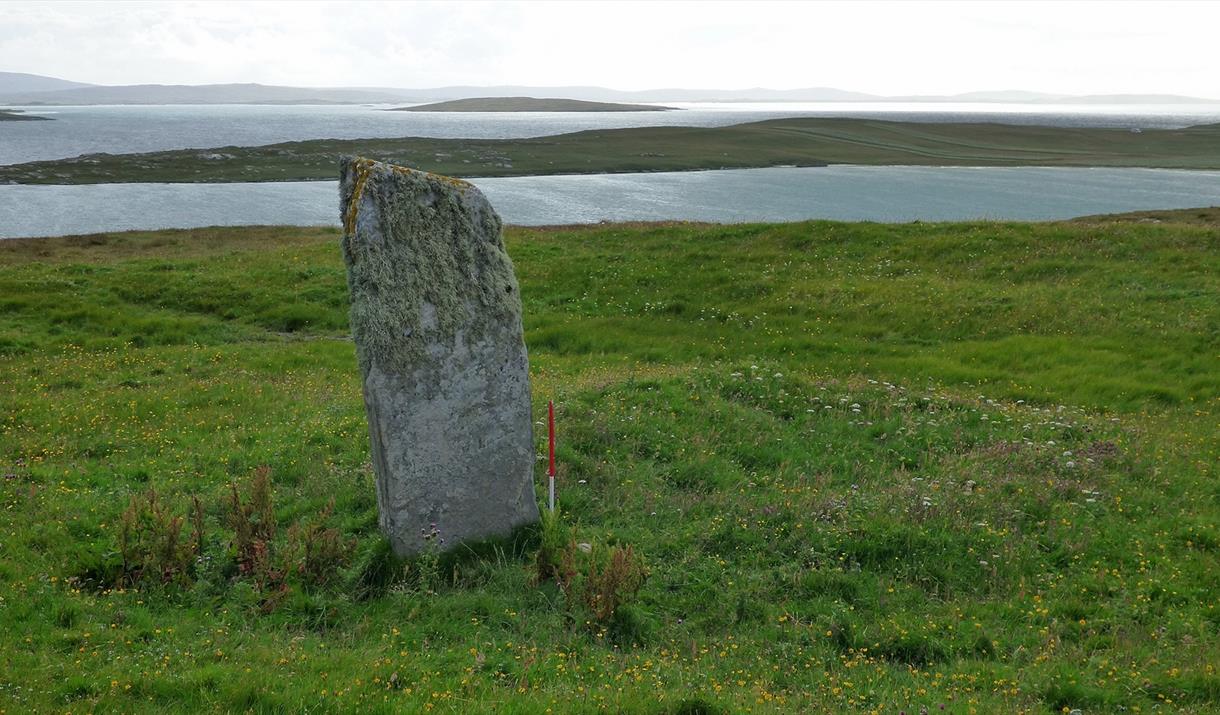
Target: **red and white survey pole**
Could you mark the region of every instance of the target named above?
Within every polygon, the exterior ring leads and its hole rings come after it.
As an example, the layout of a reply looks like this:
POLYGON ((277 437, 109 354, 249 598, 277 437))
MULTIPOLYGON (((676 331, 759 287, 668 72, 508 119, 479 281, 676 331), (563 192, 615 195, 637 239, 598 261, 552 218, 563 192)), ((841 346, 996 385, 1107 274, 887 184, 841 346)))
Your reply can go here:
POLYGON ((555 458, 555 420, 554 405, 553 401, 548 401, 548 434, 549 454, 548 473, 548 503, 550 512, 554 512, 555 508, 555 479, 556 475, 555 458))

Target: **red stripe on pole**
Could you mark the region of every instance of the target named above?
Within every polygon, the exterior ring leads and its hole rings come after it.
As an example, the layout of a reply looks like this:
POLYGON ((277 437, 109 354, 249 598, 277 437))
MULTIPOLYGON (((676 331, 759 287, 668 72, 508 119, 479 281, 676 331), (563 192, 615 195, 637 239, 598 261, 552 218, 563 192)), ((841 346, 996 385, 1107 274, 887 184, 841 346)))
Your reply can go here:
POLYGON ((548 475, 552 477, 556 476, 555 457, 555 430, 554 407, 553 401, 548 401, 548 420, 549 442, 549 460, 548 475))

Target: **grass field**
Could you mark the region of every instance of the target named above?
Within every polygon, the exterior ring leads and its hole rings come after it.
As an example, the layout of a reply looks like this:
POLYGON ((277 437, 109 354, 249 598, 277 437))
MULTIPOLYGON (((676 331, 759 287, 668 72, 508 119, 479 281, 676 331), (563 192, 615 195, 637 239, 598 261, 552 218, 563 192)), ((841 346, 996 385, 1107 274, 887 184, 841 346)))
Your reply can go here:
POLYGON ((335 180, 339 155, 345 154, 375 156, 389 162, 458 177, 472 177, 686 170, 838 164, 897 165, 1146 167, 1220 170, 1220 125, 1206 125, 1177 130, 1130 130, 983 124, 906 123, 875 120, 793 118, 714 128, 658 127, 587 131, 532 139, 485 140, 420 138, 300 141, 257 147, 227 147, 119 155, 97 154, 70 159, 0 166, 0 183, 66 184, 118 182, 201 182, 335 180))
POLYGON ((347 336, 347 290, 335 230, 286 228, 210 229, 0 242, 0 712, 716 712, 1216 712, 1220 703, 1220 231, 1214 210, 1042 224, 617 225, 508 231, 507 243, 521 278, 536 414, 551 397, 558 407, 561 506, 576 541, 632 546, 650 570, 643 588, 610 623, 593 623, 551 583, 534 581, 535 536, 475 552, 394 565, 381 547, 354 349, 347 336), (261 466, 271 475, 278 549, 287 549, 292 525, 322 522, 356 547, 324 584, 292 576, 274 591, 237 566, 227 501, 232 482, 243 492, 261 466), (151 580, 115 587, 121 527, 130 500, 152 488, 176 514, 199 496, 204 530, 199 557, 167 586, 151 580))

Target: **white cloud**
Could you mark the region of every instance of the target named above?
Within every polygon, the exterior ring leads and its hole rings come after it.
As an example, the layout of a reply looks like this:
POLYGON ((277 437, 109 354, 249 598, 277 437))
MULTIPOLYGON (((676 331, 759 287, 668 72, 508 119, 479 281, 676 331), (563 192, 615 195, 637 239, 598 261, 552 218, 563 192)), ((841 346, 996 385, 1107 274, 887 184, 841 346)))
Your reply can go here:
POLYGON ((1220 96, 1220 54, 1214 50, 1214 28, 1220 26, 1220 4, 1212 2, 1110 3, 979 2, 777 3, 622 3, 86 3, 0 2, 0 70, 23 71, 103 84, 243 82, 321 86, 343 85, 421 87, 455 84, 592 84, 632 90, 668 86, 723 88, 829 86, 884 94, 935 93, 1017 88, 1066 93, 1159 92, 1220 96))

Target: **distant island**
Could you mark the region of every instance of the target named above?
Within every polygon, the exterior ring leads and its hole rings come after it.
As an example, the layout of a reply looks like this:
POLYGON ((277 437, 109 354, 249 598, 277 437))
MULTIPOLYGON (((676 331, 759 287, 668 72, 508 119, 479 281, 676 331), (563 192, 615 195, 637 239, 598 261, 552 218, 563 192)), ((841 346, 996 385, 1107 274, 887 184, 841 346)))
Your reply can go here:
POLYGON ((0 109, 0 121, 47 121, 52 118, 33 115, 27 115, 18 110, 12 110, 0 109))
POLYGON ((485 97, 460 99, 407 107, 396 108, 388 111, 441 112, 616 112, 639 111, 670 111, 676 108, 654 105, 616 103, 557 98, 523 97, 485 97))

